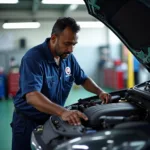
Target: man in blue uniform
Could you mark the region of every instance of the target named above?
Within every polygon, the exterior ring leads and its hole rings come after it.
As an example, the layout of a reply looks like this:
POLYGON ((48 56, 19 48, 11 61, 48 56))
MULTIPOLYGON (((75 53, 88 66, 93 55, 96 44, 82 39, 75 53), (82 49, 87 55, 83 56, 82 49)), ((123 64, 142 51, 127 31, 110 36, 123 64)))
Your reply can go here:
POLYGON ((80 125, 80 119, 89 120, 83 113, 73 110, 68 110, 63 107, 74 81, 77 85, 82 85, 85 89, 98 95, 104 101, 102 102, 108 103, 110 96, 109 94, 104 92, 101 88, 96 85, 93 80, 88 77, 80 67, 78 63, 72 53, 73 52, 73 48, 77 43, 77 34, 80 28, 76 23, 74 19, 69 17, 67 18, 59 18, 54 25, 52 30, 51 37, 46 39, 44 43, 34 47, 27 52, 22 59, 20 69, 20 83, 19 81, 20 88, 15 97, 14 102, 15 110, 13 116, 13 120, 11 124, 13 136, 12 141, 12 150, 31 150, 30 145, 31 133, 36 126, 45 122, 49 117, 52 114, 56 115, 60 117, 65 121, 72 125, 80 125))

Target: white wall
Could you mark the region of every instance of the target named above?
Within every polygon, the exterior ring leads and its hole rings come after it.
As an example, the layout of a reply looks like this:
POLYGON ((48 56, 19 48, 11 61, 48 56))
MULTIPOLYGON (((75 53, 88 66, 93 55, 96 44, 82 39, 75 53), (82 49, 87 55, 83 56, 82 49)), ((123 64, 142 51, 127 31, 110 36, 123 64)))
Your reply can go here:
POLYGON ((99 61, 99 53, 98 48, 100 45, 104 45, 107 44, 106 30, 105 26, 104 28, 98 29, 82 29, 79 35, 79 39, 78 43, 80 43, 75 47, 74 54, 76 57, 81 66, 88 75, 93 78, 96 82, 98 81, 97 72, 97 65, 99 61))
MULTIPOLYGON (((98 53, 99 55, 98 50, 97 48, 101 45, 105 45, 107 42, 106 31, 106 27, 99 29, 81 29, 81 31, 79 33, 79 38, 77 46, 75 47, 74 54, 79 62, 81 66, 85 71, 87 74, 93 78, 97 78, 95 76, 95 72, 99 58, 98 53)), ((54 22, 43 22, 42 21, 41 26, 39 29, 35 29, 15 30, 2 30, 4 29, 0 28, 0 49, 1 51, 5 49, 6 50, 19 50, 19 41, 21 38, 25 38, 27 43, 27 49, 32 47, 38 44, 43 42, 45 39, 45 38, 50 36, 52 27, 54 22)))
POLYGON ((27 47, 28 48, 30 48, 38 44, 42 43, 45 39, 46 37, 50 36, 51 31, 53 23, 51 22, 48 23, 45 22, 41 23, 41 27, 38 29, 29 29, 13 30, 3 30, 1 27, 0 32, 0 37, 1 37, 2 34, 5 39, 0 38, 0 39, 1 41, 2 39, 2 42, 0 41, 0 43, 1 43, 5 41, 5 42, 2 47, 2 49, 0 46, 0 50, 4 50, 4 47, 6 50, 8 46, 9 49, 10 47, 8 43, 11 43, 11 50, 18 49, 19 49, 19 41, 21 38, 25 38, 26 39, 27 47), (8 38, 9 37, 11 38, 8 38), (8 44, 5 44, 6 43, 8 44))
MULTIPOLYGON (((14 30, 8 29, 10 30, 5 30, 1 28, 0 29, 0 43, 2 43, 1 48, 0 46, 0 51, 5 49, 3 49, 4 46, 7 50, 7 47, 10 47, 9 44, 4 44, 7 43, 11 43, 11 49, 16 48, 14 49, 19 48, 19 39, 24 38, 26 38, 27 42, 27 47, 29 48, 44 41, 46 37, 50 36, 52 27, 54 22, 43 22, 42 24, 41 22, 41 27, 38 29, 28 29, 14 30)), ((78 45, 84 45, 97 46, 102 44, 106 44, 106 27, 99 29, 81 29, 80 33, 79 34, 79 38, 78 45)), ((1 27, 3 25, 1 24, 0 24, 1 27)))
POLYGON ((120 47, 119 46, 121 43, 120 39, 110 30, 108 28, 108 39, 110 46, 111 54, 110 55, 113 60, 119 59, 120 57, 120 47))

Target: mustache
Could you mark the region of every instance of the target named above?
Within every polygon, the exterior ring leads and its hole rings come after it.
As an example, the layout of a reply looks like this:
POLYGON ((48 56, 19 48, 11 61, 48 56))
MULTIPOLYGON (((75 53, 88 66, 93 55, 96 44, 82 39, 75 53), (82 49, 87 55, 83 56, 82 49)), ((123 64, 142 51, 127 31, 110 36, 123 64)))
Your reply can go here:
POLYGON ((65 54, 70 54, 70 52, 64 52, 66 53, 62 53, 65 54))
POLYGON ((64 56, 62 55, 71 54, 71 52, 70 52, 65 52, 59 56, 62 57, 64 56))

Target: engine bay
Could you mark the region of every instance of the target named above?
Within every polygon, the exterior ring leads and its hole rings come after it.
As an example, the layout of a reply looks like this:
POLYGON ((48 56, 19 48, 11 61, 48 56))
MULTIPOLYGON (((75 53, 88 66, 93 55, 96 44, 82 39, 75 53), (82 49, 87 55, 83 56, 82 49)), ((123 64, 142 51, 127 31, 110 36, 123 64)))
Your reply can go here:
POLYGON ((78 110, 84 113, 88 117, 88 121, 83 121, 82 119, 82 125, 76 126, 69 125, 67 122, 65 122, 60 118, 56 116, 52 115, 49 119, 44 125, 45 126, 40 126, 35 129, 32 134, 32 142, 36 143, 36 145, 40 146, 42 150, 53 149, 58 145, 76 137, 83 137, 90 134, 94 134, 101 131, 111 129, 111 130, 115 128, 116 126, 128 123, 132 126, 132 123, 135 124, 135 122, 141 123, 142 122, 146 122, 149 126, 150 116, 149 118, 150 104, 150 81, 148 81, 141 84, 137 85, 130 89, 126 89, 118 91, 112 92, 110 93, 112 97, 110 103, 108 104, 102 104, 102 100, 99 100, 98 96, 89 97, 84 99, 79 99, 78 102, 72 105, 66 107, 67 109, 74 110, 78 110))

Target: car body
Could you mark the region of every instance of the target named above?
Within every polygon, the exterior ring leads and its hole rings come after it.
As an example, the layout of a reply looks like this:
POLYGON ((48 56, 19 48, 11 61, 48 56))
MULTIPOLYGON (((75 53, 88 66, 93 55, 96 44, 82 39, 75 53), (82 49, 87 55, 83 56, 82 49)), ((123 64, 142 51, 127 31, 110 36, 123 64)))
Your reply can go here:
MULTIPOLYGON (((33 149, 40 150, 48 150, 52 149, 57 150, 87 150, 85 149, 94 150, 146 150, 150 149, 150 142, 149 144, 150 136, 150 81, 145 81, 145 82, 128 89, 120 90, 110 93, 112 97, 111 103, 107 104, 101 104, 101 102, 98 98, 98 96, 88 97, 90 98, 81 99, 76 103, 69 106, 66 108, 73 110, 78 110, 86 114, 89 118, 88 122, 82 121, 82 125, 78 126, 72 126, 67 123, 63 121, 59 117, 52 115, 49 119, 43 126, 39 126, 33 131, 32 136, 32 145, 33 149)), ((120 39, 128 48, 131 52, 146 69, 150 72, 150 4, 150 0, 84 0, 89 13, 89 14, 93 16, 102 22, 117 35, 120 39)))

